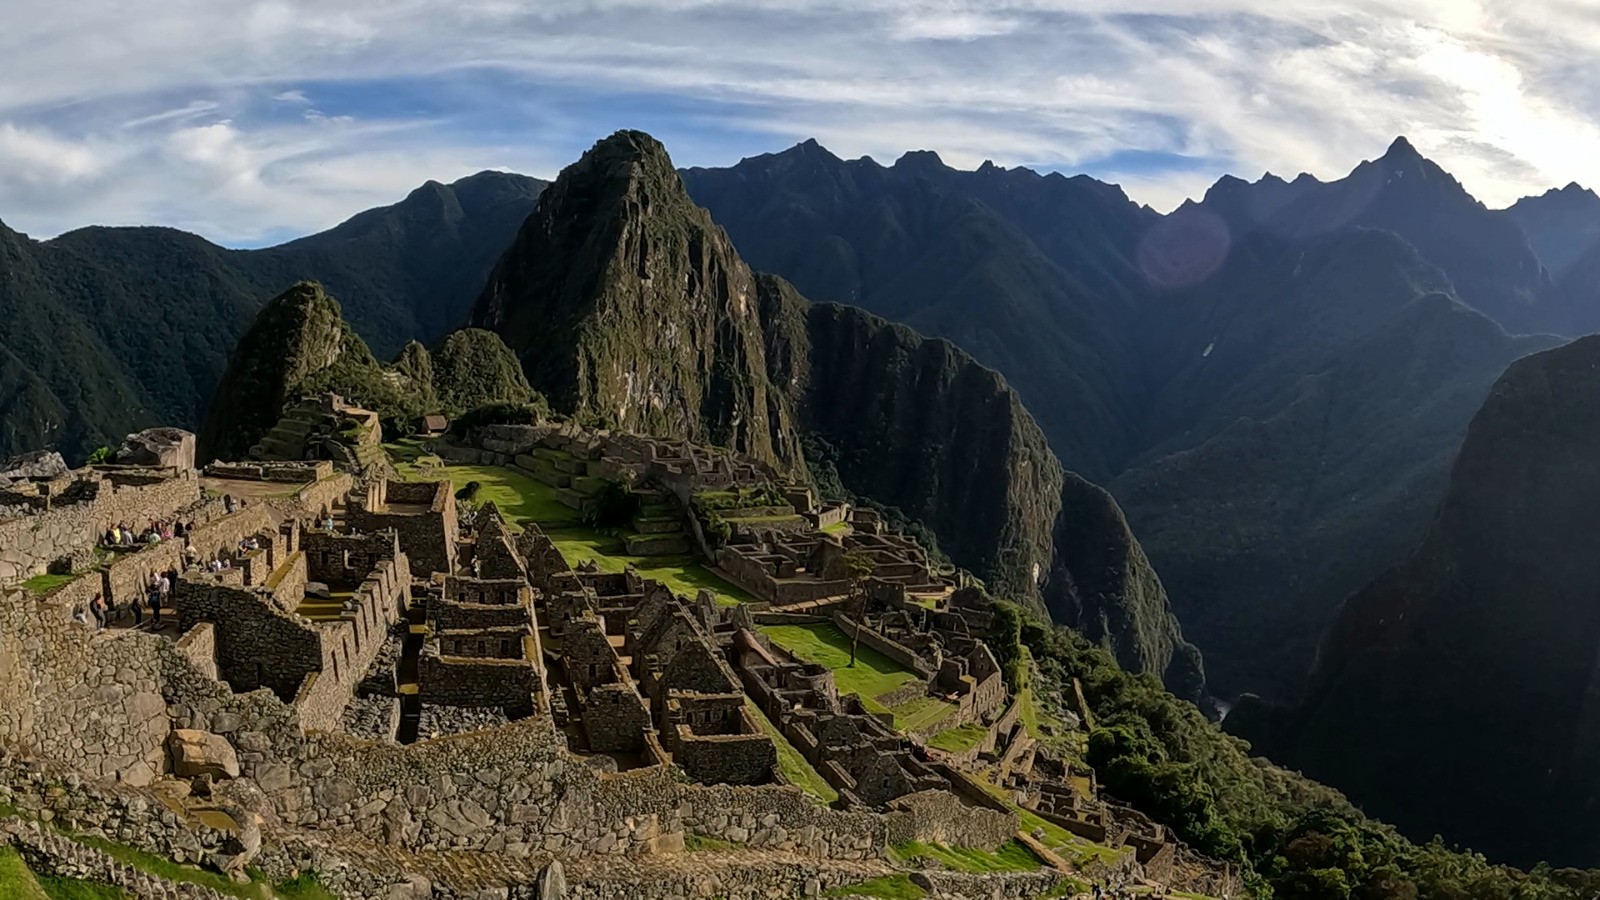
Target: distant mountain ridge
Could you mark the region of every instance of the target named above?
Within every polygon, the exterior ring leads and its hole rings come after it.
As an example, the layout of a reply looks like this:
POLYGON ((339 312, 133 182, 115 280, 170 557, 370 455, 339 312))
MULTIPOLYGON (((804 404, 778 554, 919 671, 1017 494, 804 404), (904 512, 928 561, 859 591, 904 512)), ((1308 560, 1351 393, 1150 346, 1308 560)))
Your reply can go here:
POLYGON ((1211 651, 1207 673, 1223 691, 1293 692, 1338 601, 1408 549, 1424 528, 1469 418, 1504 365, 1557 339, 1510 337, 1482 311, 1452 299, 1459 277, 1497 314, 1524 315, 1553 290, 1517 225, 1478 203, 1403 139, 1340 181, 1223 178, 1203 198, 1163 217, 1135 204, 1112 184, 987 165, 973 171, 951 170, 930 153, 909 153, 891 166, 837 158, 813 142, 723 169, 686 169, 684 181, 755 265, 784 275, 810 296, 853 303, 955 342, 1014 383, 1067 468, 1107 485, 1122 503, 1191 637, 1211 651))
POLYGON ((272 248, 248 251, 226 250, 191 234, 164 228, 85 228, 40 243, 0 226, 0 361, 0 455, 52 445, 79 459, 98 444, 116 444, 123 434, 159 423, 197 428, 238 338, 265 301, 301 279, 319 280, 342 300, 348 320, 382 358, 390 357, 409 339, 431 340, 457 326, 491 267, 533 205, 543 181, 509 173, 483 172, 447 186, 431 181, 395 205, 365 211, 331 230, 272 248))

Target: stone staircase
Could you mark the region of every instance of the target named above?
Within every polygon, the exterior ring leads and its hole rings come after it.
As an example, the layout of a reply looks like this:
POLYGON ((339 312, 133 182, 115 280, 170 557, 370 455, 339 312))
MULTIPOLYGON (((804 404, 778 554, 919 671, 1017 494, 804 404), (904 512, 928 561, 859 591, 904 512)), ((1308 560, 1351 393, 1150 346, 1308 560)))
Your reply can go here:
POLYGON ((635 490, 633 495, 639 499, 639 511, 631 521, 632 532, 623 537, 627 554, 642 556, 666 556, 690 553, 690 543, 681 517, 668 499, 657 490, 635 490))
POLYGON ((213 889, 197 884, 169 881, 119 861, 103 851, 82 844, 33 822, 16 817, 0 819, 0 839, 14 845, 32 870, 40 873, 118 887, 135 900, 228 900, 227 896, 213 889))

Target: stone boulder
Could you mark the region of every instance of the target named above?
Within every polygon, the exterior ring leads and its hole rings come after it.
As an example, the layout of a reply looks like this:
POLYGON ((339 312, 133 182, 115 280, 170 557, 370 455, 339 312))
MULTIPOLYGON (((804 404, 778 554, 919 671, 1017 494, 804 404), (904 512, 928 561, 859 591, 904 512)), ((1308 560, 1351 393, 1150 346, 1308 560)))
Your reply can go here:
POLYGON ((0 481, 40 478, 52 478, 70 471, 62 455, 54 451, 33 451, 14 456, 0 463, 0 481))
POLYGON ((173 427, 156 427, 128 435, 116 455, 116 462, 120 464, 159 467, 174 467, 183 472, 195 469, 196 447, 196 438, 193 433, 173 427))
POLYGON ((208 732, 190 729, 175 729, 170 733, 169 742, 173 771, 178 777, 189 778, 209 776, 213 779, 233 778, 238 777, 240 771, 236 754, 233 747, 225 738, 208 732))

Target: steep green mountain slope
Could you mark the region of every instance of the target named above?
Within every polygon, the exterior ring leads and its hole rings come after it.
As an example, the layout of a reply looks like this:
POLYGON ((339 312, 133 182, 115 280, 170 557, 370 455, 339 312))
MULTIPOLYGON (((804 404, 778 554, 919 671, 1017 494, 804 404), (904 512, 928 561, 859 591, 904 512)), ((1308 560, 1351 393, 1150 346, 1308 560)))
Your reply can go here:
POLYGON ((533 385, 563 412, 635 432, 673 435, 728 446, 788 470, 797 470, 801 457, 786 396, 767 377, 755 275, 734 255, 724 233, 685 195, 660 143, 639 132, 623 132, 597 145, 556 179, 495 269, 471 313, 471 325, 498 332, 517 353, 533 385))
POLYGON ((1000 659, 1015 659, 1018 644, 1027 647, 1037 665, 1036 695, 1079 681, 1094 718, 1085 753, 1105 791, 1167 825, 1189 847, 1240 864, 1250 895, 1300 900, 1511 900, 1518 898, 1589 900, 1600 890, 1600 871, 1539 867, 1528 873, 1488 862, 1483 856, 1438 842, 1411 843, 1386 824, 1367 818, 1335 790, 1250 755, 1247 744, 1224 734, 1192 708, 1145 679, 1119 670, 1104 649, 1067 630, 1012 620, 989 639, 1000 659))
POLYGON ((868 159, 843 162, 813 141, 724 170, 688 169, 681 174, 695 200, 709 209, 755 268, 780 273, 808 297, 856 305, 930 335, 947 338, 984 364, 1006 373, 1070 467, 1094 479, 1108 479, 1135 449, 1136 437, 1127 411, 1135 407, 1141 381, 1125 335, 1134 305, 1136 237, 1156 216, 1129 203, 1119 190, 1086 178, 1042 177, 1028 171, 986 167, 972 174, 948 169, 931 153, 911 153, 887 169, 868 159))
POLYGON ((463 328, 447 334, 431 358, 431 365, 417 359, 406 366, 404 355, 396 367, 406 372, 417 382, 432 385, 437 394, 440 409, 453 416, 489 404, 527 404, 534 395, 516 357, 496 334, 481 329, 463 328))
POLYGON ((1493 322, 1451 301, 1424 302, 1430 295, 1453 293, 1451 279, 1400 239, 1357 227, 1365 216, 1405 225, 1393 211, 1417 205, 1418 230, 1434 219, 1490 215, 1405 144, 1341 182, 1221 179, 1199 203, 1163 218, 1130 203, 1118 188, 1091 180, 985 166, 971 173, 949 169, 930 154, 909 154, 889 168, 867 160, 843 161, 810 143, 723 169, 688 169, 684 181, 753 262, 792 279, 813 297, 847 301, 954 341, 1014 383, 1066 468, 1106 484, 1121 503, 1190 637, 1207 650, 1208 679, 1220 690, 1292 695, 1307 668, 1318 631, 1345 595, 1404 554, 1442 494, 1449 459, 1489 385, 1509 361, 1551 341, 1507 338, 1493 322), (1413 196, 1394 187, 1363 192, 1393 172, 1422 173, 1413 196), (1379 202, 1358 209, 1356 195, 1379 202))
POLYGON ((1385 232, 1354 230, 1291 245, 1270 237, 1249 239, 1214 278, 1196 289, 1160 297, 1152 307, 1151 357, 1173 365, 1146 409, 1147 434, 1170 435, 1110 483, 1167 584, 1184 586, 1173 595, 1174 608, 1226 686, 1287 695, 1309 666, 1319 637, 1342 599, 1413 546, 1443 493, 1449 465, 1472 411, 1507 363, 1557 342, 1555 338, 1509 338, 1496 324, 1448 296, 1448 281, 1403 242, 1385 232))
POLYGON ((533 395, 508 348, 493 333, 467 328, 447 336, 433 355, 416 343, 409 343, 392 366, 382 366, 342 315, 341 305, 316 282, 301 282, 265 304, 238 343, 198 437, 198 458, 242 459, 281 418, 287 407, 304 395, 330 391, 379 414, 382 419, 402 426, 423 414, 443 410, 453 415, 487 403, 527 403, 533 395))
POLYGON ((1203 681, 1196 653, 1182 641, 1156 578, 1109 497, 1076 479, 1065 479, 1038 426, 1003 379, 946 341, 928 339, 852 307, 809 303, 784 280, 753 274, 706 212, 691 202, 663 147, 645 134, 625 131, 599 143, 550 186, 475 306, 471 324, 498 331, 521 357, 531 382, 558 410, 593 420, 734 446, 784 469, 800 472, 807 446, 824 453, 847 489, 898 509, 932 529, 952 558, 1037 609, 1071 610, 1092 632, 1118 647, 1129 666, 1161 675, 1196 699, 1203 681), (1083 529, 1069 555, 1059 554, 1053 537, 1058 527, 1083 529), (1100 518, 1057 525, 1063 510, 1096 509, 1100 518), (1068 562, 1093 559, 1100 569, 1069 569, 1068 562))
POLYGON ((1517 361, 1505 372, 1472 422, 1452 471, 1448 493, 1422 543, 1407 559, 1351 596, 1322 649, 1306 701, 1300 708, 1274 715, 1248 709, 1238 725, 1294 766, 1343 788, 1364 807, 1420 837, 1438 833, 1505 859, 1591 865, 1600 860, 1600 699, 1595 691, 1600 664, 1600 558, 1593 550, 1600 516, 1600 338, 1591 337, 1517 361))
POLYGON ((238 339, 263 301, 302 279, 319 279, 343 300, 352 324, 385 357, 411 338, 433 340, 457 324, 496 258, 530 209, 543 182, 517 175, 483 173, 447 186, 430 183, 394 206, 367 211, 330 231, 264 251, 229 251, 183 232, 158 228, 87 228, 41 243, 0 226, 0 341, 0 384, 18 384, 20 391, 0 393, 0 455, 52 445, 76 458, 133 430, 161 423, 197 427, 238 339))

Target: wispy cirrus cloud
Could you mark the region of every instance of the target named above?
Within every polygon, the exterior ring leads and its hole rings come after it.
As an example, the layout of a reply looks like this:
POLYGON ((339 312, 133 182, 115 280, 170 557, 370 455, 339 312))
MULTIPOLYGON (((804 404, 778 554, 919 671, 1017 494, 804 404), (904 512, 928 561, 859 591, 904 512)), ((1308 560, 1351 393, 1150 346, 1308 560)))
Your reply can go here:
POLYGON ((605 132, 630 125, 658 133, 682 164, 720 165, 814 135, 840 155, 892 159, 908 148, 935 149, 952 165, 1026 164, 1118 180, 1135 199, 1168 209, 1225 173, 1338 176, 1403 132, 1491 205, 1571 180, 1600 183, 1600 11, 1572 0, 1016 0, 549 0, 533 5, 499 0, 271 0, 240 5, 184 0, 81 0, 73 4, 13 0, 0 46, 0 219, 41 235, 92 222, 172 224, 236 244, 325 227, 363 207, 393 200, 426 178, 448 179, 490 166, 549 176, 605 132))

